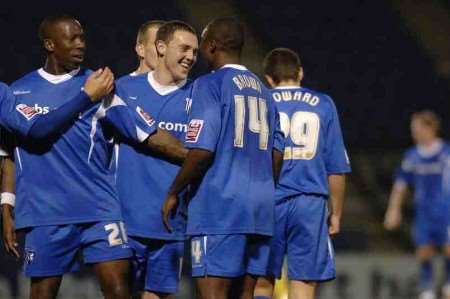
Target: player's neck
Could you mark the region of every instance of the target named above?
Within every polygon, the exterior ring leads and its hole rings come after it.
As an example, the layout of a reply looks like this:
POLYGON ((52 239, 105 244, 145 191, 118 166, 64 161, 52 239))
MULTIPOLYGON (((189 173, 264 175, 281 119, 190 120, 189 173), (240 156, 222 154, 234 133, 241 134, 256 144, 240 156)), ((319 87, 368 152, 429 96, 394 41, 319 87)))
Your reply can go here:
POLYGON ((179 83, 183 81, 184 80, 175 80, 171 74, 165 69, 162 66, 158 66, 153 73, 153 77, 156 82, 164 86, 174 86, 179 84, 179 83))
POLYGON ((141 60, 139 66, 134 72, 137 76, 138 75, 143 74, 152 71, 152 69, 151 69, 145 64, 143 60, 141 60))
POLYGON ((241 60, 239 56, 222 54, 224 55, 221 55, 216 59, 212 62, 212 69, 215 70, 219 69, 225 65, 230 64, 236 64, 240 65, 241 64, 241 60))
POLYGON ((275 87, 299 87, 301 86, 301 82, 300 81, 292 80, 286 80, 278 83, 275 87))
POLYGON ((47 59, 43 68, 45 72, 46 72, 53 75, 61 75, 69 73, 75 69, 67 69, 69 68, 63 66, 50 56, 46 58, 47 59))

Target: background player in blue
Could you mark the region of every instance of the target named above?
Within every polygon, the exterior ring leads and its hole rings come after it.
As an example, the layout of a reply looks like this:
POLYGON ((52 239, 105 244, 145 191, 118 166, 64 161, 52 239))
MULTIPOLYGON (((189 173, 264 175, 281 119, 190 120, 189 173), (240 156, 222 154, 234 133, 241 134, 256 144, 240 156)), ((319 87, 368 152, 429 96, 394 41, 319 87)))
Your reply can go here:
POLYGON ((436 255, 437 250, 442 248, 445 259, 445 282, 442 292, 446 299, 450 298, 450 198, 449 194, 450 184, 449 176, 450 166, 450 146, 438 137, 440 122, 436 114, 430 111, 421 111, 413 114, 411 121, 411 129, 412 137, 416 145, 406 151, 400 169, 397 173, 390 197, 388 208, 386 212, 384 226, 389 230, 395 229, 400 225, 402 218, 401 208, 410 188, 414 189, 414 219, 412 231, 413 238, 416 248, 416 256, 420 264, 420 299, 431 299, 436 298, 433 282, 432 258, 436 255))
POLYGON ((345 173, 349 172, 350 168, 344 145, 336 108, 331 98, 326 95, 300 86, 303 76, 303 71, 298 55, 290 49, 278 48, 269 52, 264 61, 264 74, 272 89, 272 98, 280 113, 281 126, 286 139, 283 165, 278 186, 276 191, 275 226, 268 277, 259 279, 255 292, 255 298, 271 298, 273 291, 275 278, 280 278, 284 258, 287 254, 289 288, 289 298, 313 299, 318 282, 335 279, 335 267, 332 247, 329 236, 339 233, 345 187, 345 173), (328 214, 328 203, 331 207, 330 216, 328 214))
POLYGON ((153 70, 155 70, 157 62, 157 54, 155 44, 156 38, 156 34, 158 30, 165 22, 160 20, 151 20, 142 24, 139 28, 136 41, 135 50, 139 60, 139 66, 134 72, 129 75, 133 76, 143 74, 153 70))
MULTIPOLYGON (((164 298, 177 291, 181 272, 182 257, 184 252, 185 214, 179 214, 172 223, 175 228, 174 233, 167 232, 160 218, 161 207, 171 184, 180 167, 164 160, 160 156, 151 155, 141 146, 124 142, 119 145, 117 184, 124 219, 129 237, 129 243, 134 252, 133 265, 135 288, 144 292, 142 298, 164 298)), ((198 41, 194 29, 187 24, 179 21, 170 21, 161 26, 157 33, 156 44, 158 59, 155 70, 146 74, 119 81, 116 86, 119 96, 128 98, 154 116, 158 127, 170 132, 180 140, 184 140, 188 117, 187 110, 190 104, 191 82, 186 81, 189 71, 195 63, 198 49, 198 41)))
POLYGON ((16 191, 17 199, 14 211, 17 228, 25 231, 25 273, 31 277, 31 298, 55 298, 64 273, 76 270, 78 265, 77 256, 80 250, 86 263, 92 263, 106 298, 128 298, 128 259, 131 255, 121 218, 120 206, 116 192, 114 172, 110 167, 112 163, 113 135, 116 131, 124 137, 145 143, 150 148, 164 154, 171 152, 170 158, 182 160, 185 153, 179 142, 169 134, 155 128, 154 120, 140 107, 127 102, 116 95, 102 99, 112 91, 114 78, 110 70, 106 68, 93 73, 79 67, 84 58, 85 44, 83 30, 79 22, 68 16, 47 17, 41 24, 39 34, 47 53, 47 59, 44 67, 25 76, 14 83, 11 88, 13 93, 6 87, 2 89, 0 117, 1 123, 17 133, 17 149, 15 154, 17 179, 16 191), (36 176, 35 169, 41 172, 36 176))
POLYGON ((196 80, 193 87, 189 126, 184 144, 190 149, 188 155, 171 188, 163 208, 163 219, 167 227, 173 231, 169 222, 169 215, 175 213, 179 200, 177 196, 188 184, 192 184, 193 197, 189 200, 187 234, 191 236, 192 274, 196 279, 202 298, 227 298, 232 283, 236 282, 231 298, 252 298, 256 276, 265 275, 269 252, 270 237, 273 232, 274 189, 275 185, 274 178, 280 169, 284 139, 279 128, 278 114, 268 92, 256 76, 240 64, 240 56, 244 42, 244 30, 240 22, 232 18, 219 18, 211 22, 203 32, 200 49, 205 61, 215 71, 196 80))

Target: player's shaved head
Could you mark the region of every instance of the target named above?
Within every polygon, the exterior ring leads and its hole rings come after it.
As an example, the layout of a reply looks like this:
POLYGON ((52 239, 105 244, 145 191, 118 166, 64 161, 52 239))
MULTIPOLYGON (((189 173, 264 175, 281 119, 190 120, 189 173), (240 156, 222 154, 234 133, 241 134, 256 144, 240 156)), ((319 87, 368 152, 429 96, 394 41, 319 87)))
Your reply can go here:
POLYGON ((299 56, 295 52, 290 49, 286 48, 276 48, 269 52, 266 56, 264 60, 263 66, 265 75, 269 76, 273 80, 276 85, 283 81, 288 81, 292 80, 297 81, 299 78, 299 74, 301 70, 301 62, 299 56))
POLYGON ((244 45, 244 39, 245 33, 243 25, 240 21, 233 17, 224 17, 220 18, 217 18, 208 24, 203 33, 202 36, 203 41, 208 42, 214 41, 218 50, 227 53, 240 55, 241 52, 244 45))
POLYGON ((142 44, 146 43, 148 37, 146 33, 151 29, 153 28, 158 29, 167 22, 163 21, 164 20, 151 20, 146 22, 141 25, 138 31, 137 38, 137 43, 142 43, 142 44))
MULTIPOLYGON (((39 27, 38 34, 39 38, 42 42, 46 39, 49 39, 55 37, 53 36, 55 29, 55 25, 56 25, 62 22, 75 22, 79 24, 78 19, 77 21, 74 17, 67 15, 64 14, 60 15, 48 16, 44 18, 39 27)), ((80 26, 81 28, 81 23, 80 26)))
POLYGON ((194 34, 192 35, 197 35, 195 29, 190 25, 184 22, 177 20, 173 20, 175 21, 170 21, 163 24, 158 30, 156 37, 156 41, 162 41, 166 43, 166 44, 169 43, 173 36, 175 32, 180 31, 188 32, 194 34))

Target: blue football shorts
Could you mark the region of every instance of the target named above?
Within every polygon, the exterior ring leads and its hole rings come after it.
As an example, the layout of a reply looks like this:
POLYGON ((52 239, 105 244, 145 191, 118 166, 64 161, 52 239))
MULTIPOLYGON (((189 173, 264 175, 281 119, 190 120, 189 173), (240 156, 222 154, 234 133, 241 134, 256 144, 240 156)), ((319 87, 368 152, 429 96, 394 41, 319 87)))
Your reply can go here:
POLYGON ((98 263, 121 259, 126 259, 132 256, 132 252, 128 245, 126 233, 122 222, 116 221, 105 221, 89 223, 60 225, 38 226, 25 229, 25 260, 24 267, 26 276, 33 277, 58 276, 70 272, 74 272, 78 270, 80 265, 80 256, 86 264, 98 263))

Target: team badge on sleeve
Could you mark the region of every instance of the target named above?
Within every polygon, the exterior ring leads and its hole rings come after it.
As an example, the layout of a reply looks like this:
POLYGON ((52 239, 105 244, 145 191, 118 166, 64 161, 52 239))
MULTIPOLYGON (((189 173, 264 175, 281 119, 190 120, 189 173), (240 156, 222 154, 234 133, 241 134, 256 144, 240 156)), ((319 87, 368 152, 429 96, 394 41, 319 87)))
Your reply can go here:
POLYGON ((188 129, 186 135, 185 141, 188 142, 192 143, 196 143, 203 127, 203 125, 204 121, 199 119, 192 119, 189 124, 188 129))
POLYGON ((27 106, 26 104, 19 104, 16 106, 16 110, 21 114, 28 120, 30 120, 39 113, 34 107, 27 106))
POLYGON ((136 109, 136 110, 140 116, 148 125, 148 126, 152 126, 155 122, 155 121, 148 113, 144 111, 141 107, 137 106, 136 109))

